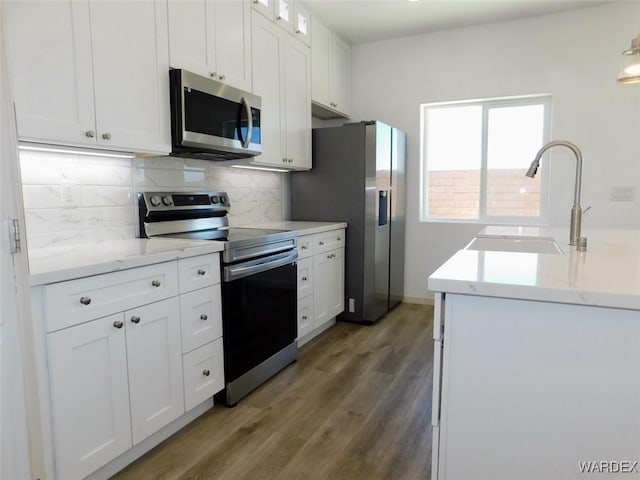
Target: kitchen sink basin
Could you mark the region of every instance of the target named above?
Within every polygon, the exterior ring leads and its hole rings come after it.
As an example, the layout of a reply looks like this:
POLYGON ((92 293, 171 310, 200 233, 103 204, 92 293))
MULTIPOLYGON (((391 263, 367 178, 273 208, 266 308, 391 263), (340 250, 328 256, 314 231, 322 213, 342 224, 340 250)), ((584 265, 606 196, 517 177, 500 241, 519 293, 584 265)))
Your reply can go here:
POLYGON ((562 255, 565 253, 558 243, 551 237, 524 238, 520 237, 475 237, 465 248, 471 250, 493 251, 518 252, 548 254, 558 254, 562 255))

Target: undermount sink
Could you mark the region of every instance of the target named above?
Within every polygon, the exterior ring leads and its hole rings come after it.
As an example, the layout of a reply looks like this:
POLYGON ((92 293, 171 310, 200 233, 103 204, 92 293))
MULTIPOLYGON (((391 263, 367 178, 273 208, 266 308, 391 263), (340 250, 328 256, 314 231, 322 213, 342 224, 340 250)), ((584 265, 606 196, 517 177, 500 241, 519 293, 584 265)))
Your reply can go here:
POLYGON ((565 253, 558 243, 554 239, 550 237, 522 238, 524 237, 484 237, 480 236, 473 239, 464 249, 470 250, 493 251, 534 253, 547 254, 558 254, 562 255, 565 253))

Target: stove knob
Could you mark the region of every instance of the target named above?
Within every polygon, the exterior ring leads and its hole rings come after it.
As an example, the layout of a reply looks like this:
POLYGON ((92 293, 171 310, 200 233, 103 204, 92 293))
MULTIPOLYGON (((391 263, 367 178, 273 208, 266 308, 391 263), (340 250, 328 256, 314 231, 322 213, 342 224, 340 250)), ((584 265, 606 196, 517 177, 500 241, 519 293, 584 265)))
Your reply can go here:
POLYGON ((166 206, 168 206, 172 204, 172 197, 170 196, 164 196, 162 199, 162 203, 166 206))
POLYGON ((161 201, 161 199, 159 196, 155 195, 150 198, 150 202, 152 206, 156 206, 160 205, 161 201))
POLYGON ((219 199, 218 196, 214 195, 210 197, 210 199, 212 204, 217 204, 219 203, 219 199))
POLYGON ((227 197, 223 195, 220 195, 220 201, 223 205, 226 204, 227 204, 227 197))

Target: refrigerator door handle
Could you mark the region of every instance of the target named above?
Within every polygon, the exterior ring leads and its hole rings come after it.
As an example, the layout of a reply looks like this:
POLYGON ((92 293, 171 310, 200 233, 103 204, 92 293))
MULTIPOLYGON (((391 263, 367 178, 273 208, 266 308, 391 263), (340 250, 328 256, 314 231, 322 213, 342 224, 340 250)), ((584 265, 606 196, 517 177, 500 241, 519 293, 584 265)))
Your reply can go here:
POLYGON ((378 193, 378 226, 387 225, 388 221, 388 190, 380 190, 378 193))

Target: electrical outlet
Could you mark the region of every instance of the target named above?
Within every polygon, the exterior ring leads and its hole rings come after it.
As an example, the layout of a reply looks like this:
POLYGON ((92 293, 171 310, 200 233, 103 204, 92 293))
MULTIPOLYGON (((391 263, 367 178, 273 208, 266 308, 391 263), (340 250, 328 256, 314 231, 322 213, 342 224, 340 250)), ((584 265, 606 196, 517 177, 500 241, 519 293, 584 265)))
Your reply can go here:
POLYGON ((354 313, 355 311, 355 299, 353 298, 349 298, 348 302, 349 310, 350 313, 354 313))
POLYGON ((610 201, 623 202, 633 202, 635 199, 635 187, 611 187, 610 194, 610 201))
POLYGON ((77 206, 76 197, 76 192, 77 188, 75 183, 70 181, 62 181, 61 184, 61 206, 64 208, 73 208, 77 206))

